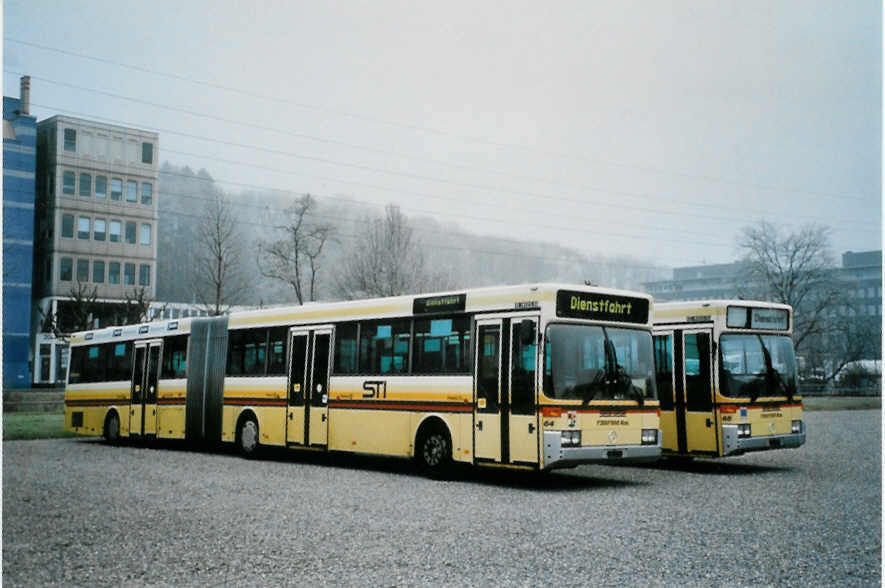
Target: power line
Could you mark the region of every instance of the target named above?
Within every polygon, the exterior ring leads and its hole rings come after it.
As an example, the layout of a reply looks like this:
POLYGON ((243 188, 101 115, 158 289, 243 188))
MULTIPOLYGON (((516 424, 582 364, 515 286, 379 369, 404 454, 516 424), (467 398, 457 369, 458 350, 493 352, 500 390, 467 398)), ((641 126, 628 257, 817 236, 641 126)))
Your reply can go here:
MULTIPOLYGON (((82 91, 89 92, 173 112, 183 113, 195 117, 278 134, 285 136, 341 146, 383 155, 391 155, 408 160, 431 163, 524 181, 556 185, 574 189, 610 194, 642 200, 648 200, 656 196, 651 194, 641 194, 612 190, 589 185, 564 182, 558 180, 511 173, 458 163, 444 162, 436 159, 420 158, 388 150, 374 148, 263 125, 227 118, 151 101, 34 75, 30 75, 32 79, 82 91)), ((745 213, 768 214, 772 212, 750 209, 713 205, 691 201, 669 199, 670 204, 682 204, 690 206, 745 213)), ((408 178, 447 183, 452 181, 443 179, 420 175, 406 174, 408 178)), ((501 189, 490 186, 457 183, 463 187, 497 191, 501 189)), ((311 157, 277 150, 268 150, 272 154, 311 159, 311 157)), ((227 143, 233 146, 264 151, 266 148, 254 145, 235 143, 227 143)), ((346 162, 338 162, 317 157, 318 162, 344 166, 356 165, 346 162)), ((548 198, 565 199, 531 192, 512 192, 540 198, 548 198)), ((365 169, 379 173, 399 173, 379 168, 359 166, 359 169, 365 169)), ((217 142, 224 142, 218 139, 189 135, 186 137, 217 142)), ((6 69, 6 73, 17 75, 25 74, 6 69)), ((168 133, 173 131, 163 130, 168 133)))
MULTIPOLYGON (((504 192, 525 196, 532 200, 539 199, 553 200, 585 206, 589 203, 580 199, 552 196, 538 193, 504 190, 493 187, 463 183, 425 176, 388 171, 361 165, 337 162, 318 157, 301 155, 279 150, 196 135, 175 130, 153 127, 156 131, 223 145, 227 145, 246 149, 353 168, 457 185, 473 188, 504 192)), ((308 174, 253 164, 246 162, 166 149, 169 152, 216 161, 221 163, 271 171, 282 174, 309 177, 322 180, 348 184, 396 193, 457 202, 462 204, 461 200, 420 192, 418 192, 313 174, 308 174)), ((613 205, 604 203, 594 203, 595 206, 683 217, 687 216, 701 219, 735 221, 734 215, 724 216, 705 215, 691 212, 633 206, 622 204, 613 205)), ((138 126, 130 122, 32 102, 33 105, 61 112, 68 112, 95 120, 106 121, 131 127, 138 126)), ((607 191, 611 195, 620 196, 643 197, 634 193, 619 191, 607 191)), ((215 180, 220 183, 251 186, 233 181, 215 180)), ((278 190, 270 187, 250 185, 259 189, 278 190)), ((467 215, 456 215, 460 218, 471 218, 467 215)), ((494 205, 478 202, 484 207, 494 205)), ((850 223, 858 223, 862 221, 839 221, 850 223)), ((816 217, 807 216, 806 218, 821 220, 816 217)), ((801 219, 802 215, 792 215, 801 219)), ((851 230, 856 233, 859 228, 851 230)), ((871 229, 864 232, 875 232, 871 229)))
POLYGON ((499 148, 513 149, 542 154, 559 159, 568 159, 585 163, 597 163, 663 175, 670 175, 713 183, 730 184, 765 191, 786 192, 838 199, 865 201, 864 197, 844 195, 835 193, 761 184, 709 175, 663 169, 652 166, 620 162, 606 159, 549 150, 543 150, 528 146, 488 140, 487 138, 452 133, 436 128, 398 122, 315 105, 255 92, 180 75, 108 59, 4 36, 4 40, 35 48, 167 78, 270 101, 316 112, 322 112, 394 127, 442 136, 452 137, 463 141, 482 144, 499 148))

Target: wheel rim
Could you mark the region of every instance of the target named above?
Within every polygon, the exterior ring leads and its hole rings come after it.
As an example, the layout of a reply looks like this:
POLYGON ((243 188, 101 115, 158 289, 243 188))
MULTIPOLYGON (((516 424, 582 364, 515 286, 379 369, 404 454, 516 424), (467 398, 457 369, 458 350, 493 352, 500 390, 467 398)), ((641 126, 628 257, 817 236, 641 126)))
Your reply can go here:
POLYGON ((426 464, 431 467, 439 465, 443 460, 445 456, 446 442, 440 434, 433 434, 428 436, 423 447, 423 457, 426 464))
POLYGON ((244 452, 250 453, 254 450, 258 443, 258 433, 257 426, 254 421, 249 420, 243 424, 240 437, 241 441, 241 446, 244 452))

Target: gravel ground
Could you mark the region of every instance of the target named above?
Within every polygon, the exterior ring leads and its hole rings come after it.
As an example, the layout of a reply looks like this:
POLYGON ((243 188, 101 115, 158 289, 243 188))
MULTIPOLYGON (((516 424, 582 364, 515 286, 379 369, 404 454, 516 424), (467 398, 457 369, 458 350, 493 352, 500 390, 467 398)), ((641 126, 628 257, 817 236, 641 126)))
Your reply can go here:
POLYGON ((879 411, 807 413, 809 440, 805 447, 722 460, 647 467, 587 466, 542 478, 467 469, 446 482, 427 480, 415 474, 407 461, 277 454, 252 462, 224 452, 202 453, 180 448, 109 447, 92 440, 15 441, 3 443, 3 582, 9 586, 60 585, 373 585, 730 585, 879 585, 881 561, 881 416, 879 411))

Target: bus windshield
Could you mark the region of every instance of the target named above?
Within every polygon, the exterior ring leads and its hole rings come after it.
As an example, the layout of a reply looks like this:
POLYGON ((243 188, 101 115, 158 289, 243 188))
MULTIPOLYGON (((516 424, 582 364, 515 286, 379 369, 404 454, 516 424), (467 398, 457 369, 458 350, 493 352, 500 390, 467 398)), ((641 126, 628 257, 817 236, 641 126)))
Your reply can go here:
POLYGON ((652 339, 649 332, 631 329, 570 324, 551 324, 546 328, 544 393, 548 398, 581 400, 585 403, 595 400, 635 400, 641 405, 645 399, 656 399, 652 352, 652 339))
POLYGON ((752 401, 761 396, 785 396, 792 399, 798 388, 795 359, 792 341, 790 336, 749 334, 725 334, 720 337, 720 392, 726 397, 750 397, 752 401))

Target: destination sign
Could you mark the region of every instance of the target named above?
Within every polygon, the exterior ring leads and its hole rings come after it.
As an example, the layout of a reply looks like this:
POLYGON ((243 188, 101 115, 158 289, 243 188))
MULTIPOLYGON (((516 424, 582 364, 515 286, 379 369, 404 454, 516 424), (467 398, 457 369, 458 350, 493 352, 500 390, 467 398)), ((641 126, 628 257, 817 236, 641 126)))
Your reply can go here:
POLYGON ((465 310, 466 304, 466 294, 453 294, 448 295, 418 298, 413 299, 413 314, 417 315, 422 314, 433 314, 440 313, 461 312, 465 310))
POLYGON ((649 301, 644 298, 639 298, 605 294, 560 290, 557 294, 557 303, 556 310, 557 316, 563 317, 635 323, 648 323, 649 301))
POLYGON ((726 323, 727 327, 736 328, 764 329, 775 330, 788 330, 789 326, 789 312, 785 309, 734 307, 730 306, 727 310, 727 318, 726 323))

